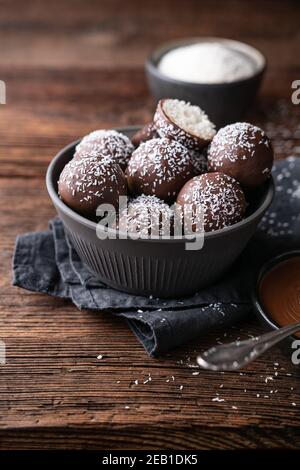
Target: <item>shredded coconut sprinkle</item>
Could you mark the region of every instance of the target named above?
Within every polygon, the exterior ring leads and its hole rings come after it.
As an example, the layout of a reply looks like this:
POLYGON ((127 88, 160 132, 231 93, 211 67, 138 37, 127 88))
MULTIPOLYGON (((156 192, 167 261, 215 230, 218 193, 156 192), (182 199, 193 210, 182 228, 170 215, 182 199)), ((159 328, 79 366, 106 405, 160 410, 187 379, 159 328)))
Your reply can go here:
POLYGON ((130 201, 129 205, 121 210, 119 221, 119 229, 122 231, 126 231, 136 233, 147 236, 148 235, 159 235, 170 234, 170 228, 172 224, 173 216, 173 211, 166 203, 155 196, 142 195, 130 201))
MULTIPOLYGON (((226 126, 220 129, 212 141, 208 153, 209 161, 213 161, 214 167, 222 167, 225 159, 233 163, 239 160, 246 160, 255 156, 258 146, 270 147, 269 140, 263 130, 255 126, 245 122, 238 122, 226 126)), ((264 168, 262 173, 270 173, 270 168, 264 168)))
POLYGON ((75 158, 99 157, 110 157, 118 163, 124 171, 134 148, 133 144, 127 136, 114 130, 96 130, 83 137, 80 143, 76 147, 75 158))

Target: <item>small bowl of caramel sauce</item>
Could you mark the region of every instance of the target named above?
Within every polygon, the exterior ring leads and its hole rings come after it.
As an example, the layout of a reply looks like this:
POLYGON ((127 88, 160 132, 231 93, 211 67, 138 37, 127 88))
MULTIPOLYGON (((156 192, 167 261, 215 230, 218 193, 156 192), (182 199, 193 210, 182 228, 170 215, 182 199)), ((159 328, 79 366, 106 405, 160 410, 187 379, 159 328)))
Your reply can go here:
MULTIPOLYGON (((256 312, 266 325, 273 329, 277 329, 284 326, 295 323, 300 322, 300 250, 297 250, 284 253, 268 261, 262 268, 259 274, 253 298, 256 312)), ((300 337, 300 331, 293 336, 289 337, 293 340, 300 337)))

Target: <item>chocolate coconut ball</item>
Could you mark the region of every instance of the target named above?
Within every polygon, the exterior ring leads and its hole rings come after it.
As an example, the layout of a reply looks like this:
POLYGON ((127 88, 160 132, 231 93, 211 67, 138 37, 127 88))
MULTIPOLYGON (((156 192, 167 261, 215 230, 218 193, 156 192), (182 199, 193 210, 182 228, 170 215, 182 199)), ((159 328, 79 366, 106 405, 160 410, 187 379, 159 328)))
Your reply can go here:
POLYGON ((200 149, 208 144, 216 133, 214 124, 209 120, 208 116, 204 113, 200 107, 194 106, 189 103, 175 99, 164 99, 159 101, 154 117, 154 124, 159 136, 174 139, 190 149, 200 149))
POLYGON ((220 129, 212 141, 208 151, 208 166, 210 171, 220 171, 236 178, 245 189, 252 189, 262 184, 270 176, 273 162, 273 149, 270 141, 262 129, 247 123, 235 123, 220 129))
POLYGON ((141 194, 154 195, 168 202, 175 200, 178 193, 187 180, 193 176, 193 168, 191 158, 187 149, 182 145, 179 142, 165 138, 153 139, 141 144, 133 153, 127 168, 127 179, 129 188, 132 194, 137 195, 141 194))
POLYGON ((101 204, 111 204, 117 208, 119 201, 119 196, 127 195, 126 177, 118 164, 109 158, 103 158, 100 162, 98 158, 84 158, 82 159, 72 159, 64 168, 60 176, 58 184, 58 191, 61 198, 65 203, 75 211, 87 217, 95 217, 97 207, 101 204))
POLYGON ((166 236, 171 235, 173 226, 173 211, 166 203, 155 196, 141 195, 129 202, 128 207, 123 208, 120 213, 119 220, 119 231, 126 232, 140 236, 147 236, 151 235, 158 236, 164 235, 166 236))
POLYGON ((245 197, 240 185, 236 180, 229 176, 219 172, 214 173, 207 173, 193 178, 184 185, 177 198, 176 202, 184 217, 184 224, 185 233, 200 232, 204 229, 205 232, 217 230, 234 224, 240 221, 244 215, 246 206, 245 197), (200 215, 198 208, 201 208, 203 215, 203 226, 202 228, 200 215))
POLYGON ((136 132, 132 138, 132 142, 135 147, 137 147, 142 143, 152 139, 155 138, 159 137, 159 136, 156 130, 153 122, 149 122, 151 123, 146 124, 143 128, 136 132))
POLYGON ((105 157, 110 157, 118 163, 123 171, 125 170, 134 148, 133 144, 127 136, 114 130, 96 130, 85 136, 76 147, 74 158, 78 159, 94 157, 100 158, 105 157))

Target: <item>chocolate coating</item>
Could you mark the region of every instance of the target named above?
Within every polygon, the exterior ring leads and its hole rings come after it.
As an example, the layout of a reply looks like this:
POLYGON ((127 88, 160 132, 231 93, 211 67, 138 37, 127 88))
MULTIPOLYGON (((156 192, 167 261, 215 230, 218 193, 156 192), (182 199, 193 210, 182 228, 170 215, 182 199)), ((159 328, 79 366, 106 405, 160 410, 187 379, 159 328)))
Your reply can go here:
POLYGON ((141 194, 154 195, 168 202, 175 200, 178 193, 187 180, 193 176, 193 170, 191 158, 187 149, 178 142, 164 138, 153 139, 141 144, 133 153, 127 168, 127 178, 129 188, 132 194, 136 195, 141 194))
POLYGON ((262 184, 270 176, 273 162, 273 149, 270 141, 262 129, 247 123, 235 123, 220 129, 212 141, 208 151, 208 165, 209 171, 220 171, 236 178, 245 189, 252 189, 262 184))
POLYGON ((188 181, 181 190, 177 198, 176 202, 181 210, 185 211, 185 233, 194 232, 201 232, 202 228, 199 217, 197 213, 197 208, 201 207, 203 214, 203 227, 205 232, 217 230, 234 224, 240 221, 244 215, 246 206, 245 197, 239 183, 231 177, 219 172, 214 173, 208 173, 197 176, 188 181))
POLYGON ((153 122, 149 122, 151 123, 146 124, 143 128, 136 132, 132 138, 132 142, 135 147, 137 147, 142 143, 152 139, 155 138, 159 137, 159 136, 156 130, 153 122))
POLYGON ((145 236, 153 235, 158 236, 171 234, 173 225, 173 210, 163 201, 155 196, 150 196, 142 195, 130 201, 127 207, 121 210, 119 218, 119 229, 123 232, 133 233, 138 235, 145 236))
POLYGON ((111 204, 117 208, 119 201, 119 196, 126 195, 127 193, 126 179, 124 174, 119 165, 109 158, 104 158, 100 161, 95 158, 72 159, 64 168, 60 176, 58 184, 58 191, 61 198, 67 205, 77 212, 88 217, 95 217, 97 207, 101 204, 111 204))
POLYGON ((94 157, 100 158, 105 157, 110 157, 118 163, 123 171, 124 171, 127 166, 130 157, 134 149, 134 147, 129 138, 125 135, 114 130, 96 130, 85 136, 76 147, 74 158, 78 159, 94 157))

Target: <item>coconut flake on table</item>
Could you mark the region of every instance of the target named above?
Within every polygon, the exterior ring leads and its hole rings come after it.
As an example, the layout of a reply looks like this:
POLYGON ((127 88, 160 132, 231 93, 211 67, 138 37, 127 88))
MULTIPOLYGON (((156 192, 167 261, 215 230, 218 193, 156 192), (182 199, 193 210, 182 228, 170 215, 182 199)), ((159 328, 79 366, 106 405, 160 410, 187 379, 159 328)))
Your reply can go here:
POLYGON ((217 42, 203 42, 176 48, 166 53, 159 62, 158 68, 161 73, 171 78, 183 81, 195 83, 217 83, 230 82, 250 77, 255 71, 253 63, 249 57, 242 53, 229 47, 217 42))

